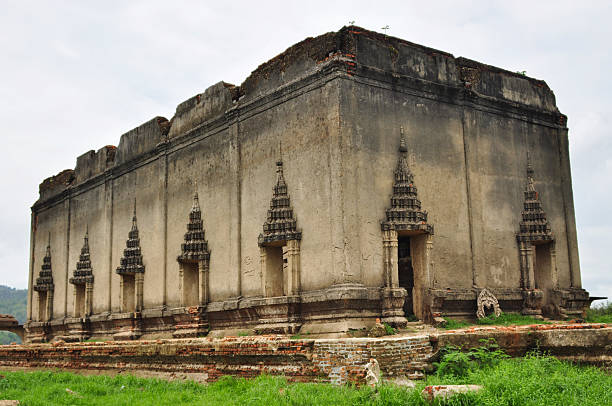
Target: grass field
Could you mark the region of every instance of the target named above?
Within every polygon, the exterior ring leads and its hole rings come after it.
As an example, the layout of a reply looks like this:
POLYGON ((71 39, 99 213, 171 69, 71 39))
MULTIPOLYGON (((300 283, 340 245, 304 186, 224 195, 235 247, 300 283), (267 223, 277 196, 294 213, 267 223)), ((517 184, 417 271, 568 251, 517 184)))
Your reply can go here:
POLYGON ((477 320, 476 324, 464 321, 449 318, 445 318, 447 322, 443 328, 448 330, 451 329, 456 329, 468 327, 474 325, 501 325, 505 326, 512 325, 520 325, 543 324, 551 324, 551 322, 538 319, 528 316, 512 313, 501 313, 499 317, 492 315, 477 320))
POLYGON ((608 301, 604 303, 587 310, 587 314, 586 321, 590 322, 605 323, 612 323, 612 301, 608 301))
POLYGON ((250 380, 227 377, 213 384, 203 385, 190 382, 169 382, 152 379, 143 379, 126 376, 109 377, 101 376, 83 376, 57 372, 3 372, 0 381, 0 399, 19 399, 22 405, 260 405, 426 405, 419 393, 426 384, 444 384, 467 383, 484 385, 484 390, 479 394, 453 398, 445 404, 466 405, 612 405, 612 376, 597 368, 574 366, 549 357, 529 356, 521 359, 500 359, 492 366, 483 366, 465 371, 460 377, 450 374, 429 376, 426 381, 417 383, 417 390, 408 390, 391 385, 383 385, 376 391, 367 387, 337 386, 326 384, 290 384, 284 378, 265 376, 250 380))

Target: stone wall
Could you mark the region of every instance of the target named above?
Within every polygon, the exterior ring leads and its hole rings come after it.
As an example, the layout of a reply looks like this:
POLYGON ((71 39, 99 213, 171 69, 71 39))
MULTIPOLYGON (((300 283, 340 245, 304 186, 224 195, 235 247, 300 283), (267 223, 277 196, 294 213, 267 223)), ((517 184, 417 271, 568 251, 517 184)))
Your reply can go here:
POLYGON ((431 371, 442 347, 452 344, 465 349, 482 346, 481 339, 494 338, 504 351, 513 356, 521 356, 529 351, 538 350, 565 360, 608 367, 612 367, 612 327, 604 324, 565 324, 500 327, 477 327, 456 331, 439 332, 409 336, 394 336, 378 338, 304 339, 290 339, 285 336, 262 336, 142 341, 65 343, 0 346, 0 369, 23 368, 65 369, 79 372, 98 371, 105 373, 156 373, 160 376, 186 376, 201 382, 216 381, 220 376, 227 375, 251 378, 261 374, 282 375, 293 381, 328 382, 340 384, 351 382, 358 384, 364 383, 365 373, 364 367, 372 357, 378 361, 384 380, 396 377, 422 378, 427 371, 431 371))
POLYGON ((149 371, 153 372, 190 374, 198 380, 208 382, 217 380, 220 376, 229 375, 250 378, 263 374, 282 375, 293 381, 318 381, 342 384, 350 382, 363 384, 365 376, 364 365, 373 357, 380 361, 382 373, 387 377, 402 376, 413 378, 422 377, 426 359, 432 354, 428 336, 387 339, 328 339, 322 340, 302 339, 290 340, 285 337, 263 336, 259 337, 229 337, 221 339, 193 339, 126 342, 33 344, 25 346, 0 346, 0 368, 34 368, 78 370, 97 370, 111 372, 149 371))
POLYGON ((46 340, 90 328, 89 336, 106 337, 131 324, 135 337, 170 337, 182 312, 178 261, 194 192, 198 192, 210 255, 208 282, 210 303, 200 303, 212 329, 251 328, 266 332, 267 326, 285 324, 284 331, 302 327, 308 332, 339 331, 371 325, 386 312, 399 320, 403 288, 385 286, 381 225, 391 197, 401 126, 404 130, 409 164, 423 207, 436 231, 430 242, 434 246, 424 265, 430 273, 414 293, 418 317, 425 319, 439 313, 463 318, 474 315, 478 290, 486 287, 497 295, 504 311, 522 311, 526 298, 517 242, 526 179, 527 151, 531 153, 537 189, 556 241, 555 283, 538 287, 551 293, 534 292, 533 298, 546 297, 557 310, 581 312, 589 296, 581 288, 569 165, 566 119, 556 108, 554 95, 545 82, 356 27, 346 28, 301 42, 261 66, 239 87, 221 82, 179 104, 171 121, 158 116, 121 136, 118 148, 110 146, 78 156, 75 170, 67 170, 42 182, 39 198, 32 208, 28 327, 46 340), (300 231, 300 293, 289 298, 262 298, 261 252, 258 243, 276 180, 276 161, 281 158, 294 216, 300 231), (136 312, 121 312, 119 264, 131 226, 135 204, 144 269, 143 308, 136 312), (93 314, 73 328, 74 286, 68 282, 76 265, 87 229, 93 273, 93 314), (33 288, 48 244, 51 252, 54 291, 52 320, 38 320, 38 302, 33 288))

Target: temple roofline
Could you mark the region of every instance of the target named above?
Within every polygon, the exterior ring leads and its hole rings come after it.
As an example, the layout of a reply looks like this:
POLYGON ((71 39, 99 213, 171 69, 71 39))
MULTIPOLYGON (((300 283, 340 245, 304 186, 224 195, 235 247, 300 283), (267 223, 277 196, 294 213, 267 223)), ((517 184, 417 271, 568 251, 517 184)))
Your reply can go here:
POLYGON ((336 32, 330 32, 301 41, 259 66, 238 87, 225 82, 220 82, 179 104, 171 120, 158 116, 122 135, 118 147, 106 146, 97 151, 89 151, 78 157, 75 170, 67 169, 57 175, 45 179, 40 185, 40 198, 37 204, 46 201, 74 185, 83 183, 136 161, 173 141, 201 126, 216 120, 226 123, 230 111, 254 108, 252 103, 262 103, 262 97, 282 91, 287 87, 294 87, 296 82, 305 80, 328 65, 333 65, 331 71, 341 72, 344 78, 368 77, 379 71, 391 73, 395 76, 406 78, 408 87, 413 86, 415 80, 434 83, 438 86, 450 87, 457 96, 450 96, 453 102, 460 103, 480 101, 488 107, 499 108, 496 104, 512 105, 519 115, 524 111, 537 111, 529 116, 565 127, 567 118, 558 111, 553 93, 544 81, 461 57, 456 58, 449 53, 355 26, 347 26, 336 32), (425 67, 425 73, 417 72, 408 62, 415 58, 422 60, 425 67), (467 96, 460 96, 459 92, 464 92, 467 96))

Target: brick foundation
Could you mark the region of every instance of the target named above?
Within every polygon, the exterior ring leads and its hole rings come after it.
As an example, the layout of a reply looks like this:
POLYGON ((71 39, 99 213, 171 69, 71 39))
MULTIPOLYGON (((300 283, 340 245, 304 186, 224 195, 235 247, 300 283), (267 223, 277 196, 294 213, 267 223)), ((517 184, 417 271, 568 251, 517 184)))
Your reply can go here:
POLYGON ((481 345, 478 339, 492 337, 511 355, 520 355, 536 347, 565 359, 607 365, 612 364, 612 327, 604 324, 564 324, 509 327, 482 327, 410 336, 393 336, 378 338, 306 339, 290 339, 285 336, 263 336, 157 340, 139 341, 63 343, 0 346, 0 368, 37 368, 115 372, 146 371, 158 373, 189 374, 196 380, 206 382, 214 381, 224 374, 249 378, 262 374, 283 375, 292 381, 317 381, 341 384, 351 382, 361 385, 365 377, 364 365, 372 358, 378 359, 383 377, 405 376, 412 379, 421 378, 426 370, 430 369, 439 349, 448 344, 460 345, 464 348, 481 345))

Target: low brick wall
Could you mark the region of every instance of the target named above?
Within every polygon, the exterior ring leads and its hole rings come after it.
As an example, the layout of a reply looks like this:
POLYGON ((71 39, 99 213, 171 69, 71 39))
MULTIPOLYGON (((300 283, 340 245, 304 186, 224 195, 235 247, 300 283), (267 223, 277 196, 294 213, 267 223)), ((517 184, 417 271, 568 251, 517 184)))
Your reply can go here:
POLYGON ((435 353, 446 345, 454 345, 466 349, 482 346, 482 339, 493 338, 507 354, 516 357, 525 355, 527 352, 535 350, 569 361, 608 367, 612 369, 612 326, 605 324, 589 323, 581 324, 564 324, 513 326, 482 326, 454 331, 449 331, 437 334, 431 337, 435 353))
POLYGON ((378 338, 308 339, 290 339, 285 336, 262 336, 138 341, 75 343, 64 343, 0 346, 0 369, 35 368, 98 371, 114 373, 135 371, 184 376, 203 382, 215 381, 223 374, 250 378, 262 374, 283 375, 292 381, 320 381, 340 384, 350 382, 358 384, 365 382, 365 364, 374 357, 379 363, 383 377, 405 376, 417 380, 429 369, 444 345, 453 344, 465 348, 481 346, 480 339, 492 337, 511 355, 521 355, 535 347, 564 359, 610 366, 612 362, 612 328, 602 324, 566 324, 511 327, 477 327, 455 331, 439 331, 435 333, 410 336, 393 336, 378 338))
POLYGON ((373 357, 379 361, 383 373, 388 376, 403 375, 413 378, 422 376, 426 358, 431 355, 430 337, 425 336, 390 338, 384 339, 362 338, 318 340, 308 339, 291 340, 283 336, 231 337, 220 339, 182 339, 147 341, 87 343, 62 343, 0 346, 0 367, 17 368, 44 368, 51 369, 124 371, 137 370, 171 373, 201 374, 199 381, 213 381, 224 375, 240 376, 250 378, 261 374, 282 375, 293 381, 322 381, 342 384, 347 382, 362 383, 365 377, 364 365, 373 357))

